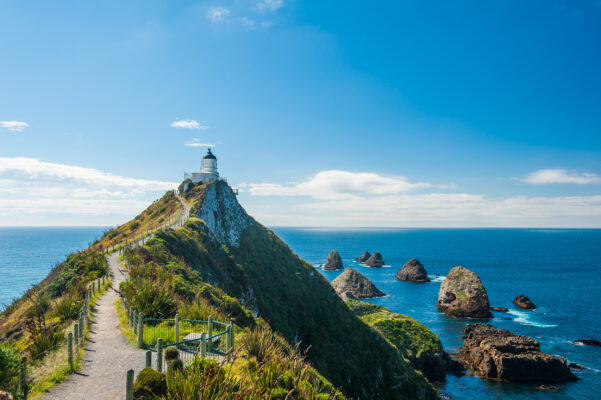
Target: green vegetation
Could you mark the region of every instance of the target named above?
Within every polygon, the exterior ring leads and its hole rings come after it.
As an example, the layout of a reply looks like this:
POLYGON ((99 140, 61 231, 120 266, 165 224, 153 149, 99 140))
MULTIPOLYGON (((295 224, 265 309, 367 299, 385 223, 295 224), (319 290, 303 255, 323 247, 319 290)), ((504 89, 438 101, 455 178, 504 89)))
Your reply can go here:
POLYGON ((349 299, 347 303, 352 310, 365 322, 376 329, 406 357, 417 357, 425 352, 438 353, 443 351, 442 345, 438 337, 426 327, 413 318, 404 315, 393 313, 381 306, 353 299, 349 299))
POLYGON ((8 343, 0 344, 0 388, 11 393, 17 393, 18 391, 20 374, 22 367, 21 357, 15 346, 8 343))
POLYGON ((164 396, 167 392, 167 387, 165 375, 151 368, 147 367, 140 371, 140 372, 136 378, 134 385, 134 398, 138 400, 150 400, 155 399, 159 396, 164 396))

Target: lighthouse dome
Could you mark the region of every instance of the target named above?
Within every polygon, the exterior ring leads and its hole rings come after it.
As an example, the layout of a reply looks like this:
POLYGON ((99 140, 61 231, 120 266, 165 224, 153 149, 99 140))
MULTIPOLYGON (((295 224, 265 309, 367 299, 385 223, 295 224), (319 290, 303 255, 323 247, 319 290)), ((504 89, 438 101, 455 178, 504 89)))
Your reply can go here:
POLYGON ((202 158, 205 159, 212 159, 216 160, 216 158, 213 153, 212 153, 210 149, 209 148, 207 154, 202 158))

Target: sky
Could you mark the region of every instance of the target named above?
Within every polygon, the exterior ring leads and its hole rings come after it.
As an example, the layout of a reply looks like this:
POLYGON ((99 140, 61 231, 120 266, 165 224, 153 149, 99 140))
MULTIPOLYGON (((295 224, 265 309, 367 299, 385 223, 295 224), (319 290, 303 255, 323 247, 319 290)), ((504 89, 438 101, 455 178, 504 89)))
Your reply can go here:
POLYGON ((601 0, 405 1, 386 2, 269 0, 195 1, 103 1, 95 2, 0 0, 0 226, 113 226, 131 219, 157 198, 183 180, 183 172, 199 171, 201 158, 210 146, 217 157, 220 174, 240 190, 239 201, 254 218, 269 226, 416 227, 601 227, 601 0))

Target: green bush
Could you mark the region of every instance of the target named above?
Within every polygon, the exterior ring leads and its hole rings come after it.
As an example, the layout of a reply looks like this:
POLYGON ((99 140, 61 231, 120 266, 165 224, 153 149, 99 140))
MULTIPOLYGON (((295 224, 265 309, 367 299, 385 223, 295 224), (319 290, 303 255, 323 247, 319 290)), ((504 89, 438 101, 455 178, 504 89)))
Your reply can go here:
POLYGON ((0 389, 5 390, 13 394, 17 393, 18 387, 18 382, 22 365, 21 357, 16 349, 13 345, 6 343, 0 345, 0 389))
POLYGON ((167 385, 165 375, 149 367, 147 367, 140 371, 140 372, 136 378, 134 385, 134 399, 139 400, 148 400, 167 395, 167 385))

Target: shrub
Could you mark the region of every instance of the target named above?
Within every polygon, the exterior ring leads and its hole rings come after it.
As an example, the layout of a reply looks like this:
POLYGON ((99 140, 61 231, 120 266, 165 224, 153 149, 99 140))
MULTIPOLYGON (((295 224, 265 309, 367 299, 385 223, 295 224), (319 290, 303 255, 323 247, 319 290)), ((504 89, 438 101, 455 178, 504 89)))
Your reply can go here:
POLYGON ((64 329, 58 324, 47 324, 43 314, 39 314, 34 318, 28 319, 25 323, 25 328, 29 334, 32 343, 29 349, 31 357, 37 357, 50 350, 54 349, 64 338, 64 329))
POLYGON ((18 382, 22 365, 21 357, 15 347, 7 343, 0 345, 0 389, 6 390, 14 394, 18 389, 18 382))
POLYGON ((83 303, 75 294, 71 292, 62 297, 58 302, 55 302, 54 314, 63 320, 73 320, 78 318, 79 312, 83 303))
POLYGON ((142 369, 136 378, 134 385, 134 398, 137 400, 150 400, 167 394, 167 385, 165 375, 147 366, 146 368, 142 369))

